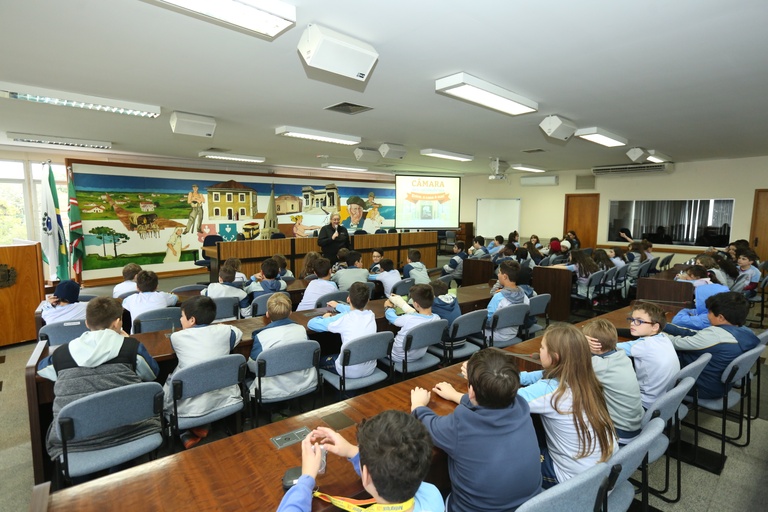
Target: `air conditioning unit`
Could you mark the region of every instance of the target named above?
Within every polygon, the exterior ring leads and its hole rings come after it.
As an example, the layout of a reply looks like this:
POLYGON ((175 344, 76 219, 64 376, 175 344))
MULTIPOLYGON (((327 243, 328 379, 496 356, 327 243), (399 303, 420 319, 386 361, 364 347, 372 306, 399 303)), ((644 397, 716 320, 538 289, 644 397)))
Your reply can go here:
POLYGON ((556 175, 549 176, 520 176, 520 186, 554 186, 558 185, 559 181, 559 177, 556 175))
POLYGON ((626 175, 652 173, 668 173, 674 171, 674 163, 668 162, 662 163, 632 164, 607 166, 593 167, 591 172, 596 176, 603 176, 626 175))

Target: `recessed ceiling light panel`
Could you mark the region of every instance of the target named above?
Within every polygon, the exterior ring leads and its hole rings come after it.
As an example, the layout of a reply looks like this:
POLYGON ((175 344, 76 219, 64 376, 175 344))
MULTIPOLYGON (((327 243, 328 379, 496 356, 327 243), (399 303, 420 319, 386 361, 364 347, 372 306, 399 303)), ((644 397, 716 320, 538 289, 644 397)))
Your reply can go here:
POLYGON ((356 136, 335 133, 303 128, 287 126, 280 126, 275 129, 276 135, 280 135, 290 137, 346 145, 355 145, 360 143, 362 139, 356 136))
POLYGON ((534 101, 468 74, 462 72, 436 80, 435 85, 436 92, 452 96, 495 110, 511 115, 518 115, 538 111, 538 104, 534 101))

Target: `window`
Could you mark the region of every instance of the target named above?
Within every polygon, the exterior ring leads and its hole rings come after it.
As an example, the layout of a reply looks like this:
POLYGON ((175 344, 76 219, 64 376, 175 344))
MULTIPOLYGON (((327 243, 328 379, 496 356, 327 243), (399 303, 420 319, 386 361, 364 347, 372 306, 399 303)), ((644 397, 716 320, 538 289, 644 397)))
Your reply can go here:
POLYGON ((233 193, 226 193, 226 202, 231 203, 233 202, 234 197, 233 193))
POLYGON ((221 210, 219 207, 215 207, 213 210, 213 216, 217 217, 221 215, 221 210))
POLYGON ((243 207, 242 206, 239 210, 239 216, 241 217, 245 217, 246 213, 246 209, 243 207))
POLYGON ((220 202, 221 200, 220 193, 218 192, 213 192, 212 195, 212 200, 215 202, 220 202))
POLYGON ((653 243, 666 244, 724 247, 729 242, 733 213, 734 199, 696 199, 690 200, 647 201, 611 201, 609 219, 609 241, 624 241, 619 235, 619 228, 629 228, 635 240, 647 239, 653 243))
POLYGON ((239 197, 238 201, 242 203, 245 203, 246 201, 246 194, 244 193, 239 193, 239 197))

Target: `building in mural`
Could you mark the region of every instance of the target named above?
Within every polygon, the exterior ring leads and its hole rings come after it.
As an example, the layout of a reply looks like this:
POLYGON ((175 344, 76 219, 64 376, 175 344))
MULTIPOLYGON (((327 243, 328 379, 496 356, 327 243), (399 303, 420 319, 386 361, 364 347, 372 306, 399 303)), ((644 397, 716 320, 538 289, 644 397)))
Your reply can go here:
POLYGON ((274 185, 271 191, 267 209, 265 214, 263 227, 260 235, 262 239, 270 239, 273 234, 279 232, 277 219, 276 206, 276 202, 274 192, 274 185))
POLYGON ((207 187, 208 204, 208 215, 211 220, 227 220, 251 219, 255 218, 257 213, 257 191, 254 189, 233 180, 228 181, 207 187))
POLYGON ((277 215, 282 215, 300 213, 302 210, 302 199, 294 195, 284 194, 275 198, 276 211, 277 215))
POLYGON ((326 185, 324 189, 315 189, 310 186, 306 186, 302 188, 303 202, 303 208, 305 213, 314 213, 318 214, 323 213, 329 214, 338 211, 339 195, 338 188, 335 184, 331 183, 326 185))

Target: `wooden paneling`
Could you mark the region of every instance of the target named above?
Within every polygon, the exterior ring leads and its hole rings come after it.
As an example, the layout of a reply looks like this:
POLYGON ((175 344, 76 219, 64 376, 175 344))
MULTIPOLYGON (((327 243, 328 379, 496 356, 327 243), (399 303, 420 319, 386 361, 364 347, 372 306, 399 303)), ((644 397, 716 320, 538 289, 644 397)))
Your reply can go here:
POLYGON ((400 249, 397 261, 395 261, 397 267, 402 267, 407 263, 408 249, 418 249, 421 253, 421 261, 428 269, 437 266, 437 231, 424 231, 422 232, 408 232, 400 234, 400 249))
POLYGON ((25 245, 0 246, 0 265, 4 266, 1 270, 3 279, 9 279, 12 273, 15 274, 15 284, 0 288, 0 306, 3 334, 0 338, 0 346, 13 344, 36 339, 37 333, 34 312, 37 307, 44 298, 44 283, 42 263, 42 256, 40 243, 25 245))
POLYGON ((532 283, 534 288, 538 294, 548 293, 552 295, 548 309, 548 314, 552 320, 563 321, 568 321, 570 314, 570 300, 572 279, 573 273, 564 267, 544 267, 538 266, 533 268, 532 283))
POLYGON ((352 242, 354 249, 362 254, 363 258, 363 268, 369 268, 372 264, 372 253, 375 248, 384 250, 383 258, 392 259, 397 268, 398 251, 400 235, 396 233, 378 234, 356 235, 352 235, 352 242))
MULTIPOLYGON (((465 250, 472 246, 472 241, 474 237, 474 227, 473 222, 460 222, 459 229, 456 233, 456 240, 464 241, 465 245, 465 250)), ((453 249, 449 247, 449 250, 453 249)))
POLYGON ((494 279, 496 277, 494 273, 495 264, 489 259, 468 259, 463 262, 463 275, 462 282, 463 286, 488 283, 490 279, 494 279))

